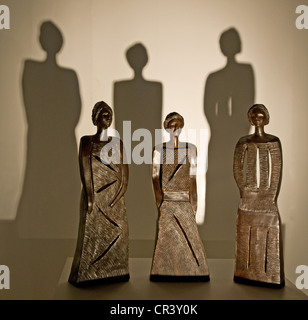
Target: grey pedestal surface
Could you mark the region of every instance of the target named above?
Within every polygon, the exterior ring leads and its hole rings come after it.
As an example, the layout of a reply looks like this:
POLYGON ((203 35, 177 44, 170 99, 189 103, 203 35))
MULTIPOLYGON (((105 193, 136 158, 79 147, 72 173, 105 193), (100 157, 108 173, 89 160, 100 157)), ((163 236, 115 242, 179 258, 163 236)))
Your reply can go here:
POLYGON ((278 289, 259 287, 235 283, 233 281, 234 263, 234 259, 208 259, 210 274, 210 282, 181 282, 177 283, 171 282, 150 282, 149 277, 152 259, 148 258, 130 258, 130 279, 128 282, 111 284, 103 284, 82 288, 76 288, 67 282, 73 258, 68 258, 65 264, 54 295, 54 299, 59 300, 308 300, 308 296, 296 288, 290 281, 286 280, 286 287, 278 289))

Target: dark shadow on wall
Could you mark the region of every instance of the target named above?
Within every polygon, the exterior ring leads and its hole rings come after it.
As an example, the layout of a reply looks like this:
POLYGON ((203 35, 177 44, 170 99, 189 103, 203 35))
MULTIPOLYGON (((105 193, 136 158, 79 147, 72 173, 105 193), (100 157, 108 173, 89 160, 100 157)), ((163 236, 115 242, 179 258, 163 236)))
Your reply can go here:
POLYGON ((118 81, 114 83, 114 100, 115 126, 121 137, 126 148, 126 152, 132 156, 132 161, 129 167, 129 183, 125 198, 129 223, 130 235, 130 239, 154 239, 155 235, 157 214, 157 209, 155 204, 152 186, 152 179, 151 164, 136 164, 133 157, 135 153, 140 154, 152 162, 152 151, 155 141, 155 129, 161 129, 162 121, 162 107, 163 87, 160 82, 146 80, 142 74, 144 68, 148 61, 148 56, 147 51, 143 44, 137 43, 130 47, 126 52, 127 61, 134 72, 134 77, 128 80, 118 81), (123 121, 131 121, 131 133, 138 129, 143 128, 147 129, 151 133, 152 139, 152 146, 146 146, 147 150, 134 149, 137 145, 142 146, 143 138, 139 141, 132 141, 131 146, 131 152, 125 141, 126 136, 123 136, 123 121), (147 155, 150 149, 150 160, 147 155))
POLYGON ((57 56, 63 45, 62 31, 50 21, 43 23, 40 28, 40 35, 39 40, 42 48, 46 53, 46 61, 25 60, 22 81, 22 88, 26 118, 28 127, 27 138, 27 148, 25 174, 22 193, 17 214, 17 227, 19 238, 76 238, 78 229, 79 213, 80 183, 75 129, 80 117, 81 103, 77 74, 72 70, 61 67, 57 62, 57 56))
POLYGON ((239 193, 233 175, 233 158, 235 146, 240 137, 248 134, 250 129, 250 125, 247 118, 247 111, 254 104, 255 94, 255 84, 253 68, 250 64, 239 63, 236 59, 236 55, 241 52, 241 42, 239 34, 236 29, 232 28, 222 33, 220 39, 220 47, 223 54, 227 59, 225 67, 209 75, 206 81, 204 97, 204 111, 209 124, 211 133, 208 152, 208 167, 206 175, 206 203, 205 222, 200 228, 200 232, 202 239, 206 240, 223 241, 235 241, 235 236, 236 217, 239 198, 239 193))

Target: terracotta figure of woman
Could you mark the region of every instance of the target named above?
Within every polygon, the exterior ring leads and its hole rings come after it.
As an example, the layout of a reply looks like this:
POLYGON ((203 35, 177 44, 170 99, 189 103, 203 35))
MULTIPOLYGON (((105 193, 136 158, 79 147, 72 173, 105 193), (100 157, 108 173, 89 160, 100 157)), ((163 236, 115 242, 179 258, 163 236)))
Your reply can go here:
POLYGON ((80 222, 77 246, 69 280, 74 285, 81 285, 95 280, 124 281, 129 280, 128 253, 128 226, 124 196, 128 182, 128 165, 123 163, 124 155, 124 148, 121 140, 114 137, 108 137, 107 130, 111 123, 113 114, 112 110, 105 102, 99 102, 93 107, 92 118, 93 124, 98 127, 95 135, 82 137, 80 143, 79 158, 81 179, 83 187, 80 210, 80 222))
POLYGON ((269 113, 265 106, 258 104, 251 107, 248 112, 249 121, 255 128, 255 132, 250 135, 242 137, 238 142, 235 149, 234 160, 234 176, 240 192, 240 200, 237 218, 236 263, 234 278, 235 282, 247 282, 260 285, 276 286, 280 287, 284 285, 284 271, 282 251, 281 230, 281 225, 279 213, 277 205, 277 199, 281 183, 282 163, 282 153, 280 139, 264 132, 264 126, 269 123, 269 113))
POLYGON ((150 280, 155 281, 174 280, 205 281, 209 280, 209 272, 204 249, 198 230, 195 217, 197 208, 196 175, 197 159, 197 153, 196 146, 192 144, 179 141, 179 134, 184 125, 184 120, 182 116, 175 112, 169 114, 164 122, 164 127, 170 134, 170 141, 159 145, 154 148, 153 157, 153 169, 152 173, 154 190, 156 202, 159 212, 157 239, 152 264, 150 280))

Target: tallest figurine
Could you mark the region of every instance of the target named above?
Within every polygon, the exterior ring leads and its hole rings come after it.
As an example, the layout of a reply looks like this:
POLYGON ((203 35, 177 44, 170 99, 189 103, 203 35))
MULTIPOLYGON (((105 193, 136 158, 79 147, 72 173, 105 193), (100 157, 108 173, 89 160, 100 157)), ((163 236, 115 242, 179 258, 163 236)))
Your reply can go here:
POLYGON ((240 192, 240 199, 237 220, 236 264, 234 277, 234 281, 239 282, 248 282, 252 284, 275 286, 279 287, 284 286, 284 273, 282 252, 281 229, 281 225, 279 213, 277 205, 277 199, 281 182, 282 166, 282 153, 280 139, 264 132, 264 126, 269 123, 269 113, 265 106, 257 104, 251 107, 248 112, 249 123, 255 127, 255 132, 250 135, 242 137, 238 142, 236 146, 234 158, 234 176, 240 192))
POLYGON ((113 114, 112 110, 104 101, 95 104, 92 113, 92 120, 98 131, 95 135, 82 137, 80 142, 79 159, 81 179, 83 187, 80 210, 80 221, 77 245, 69 279, 70 284, 79 286, 103 280, 108 282, 125 281, 129 280, 129 269, 128 224, 124 197, 128 182, 128 165, 124 162, 125 154, 123 143, 120 139, 109 136, 107 129, 111 125, 113 114))

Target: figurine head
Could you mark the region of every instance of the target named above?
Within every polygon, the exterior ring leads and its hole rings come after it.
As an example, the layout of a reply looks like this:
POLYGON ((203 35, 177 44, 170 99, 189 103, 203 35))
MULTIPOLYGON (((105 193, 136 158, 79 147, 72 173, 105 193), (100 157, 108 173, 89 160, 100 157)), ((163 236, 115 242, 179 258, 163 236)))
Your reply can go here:
POLYGON ((234 28, 230 28, 221 34, 220 41, 220 47, 223 54, 227 57, 232 57, 241 52, 241 42, 240 37, 238 31, 234 28))
POLYGON ((164 127, 170 134, 179 136, 178 135, 180 134, 181 130, 184 126, 184 119, 181 115, 176 112, 172 112, 167 115, 164 122, 164 127))
POLYGON ((144 68, 148 61, 148 56, 146 48, 141 43, 137 43, 128 49, 126 53, 126 57, 129 64, 132 68, 133 70, 141 72, 143 68, 144 68))
POLYGON ((92 121, 94 125, 102 129, 106 129, 111 125, 113 116, 113 112, 111 108, 103 101, 96 103, 92 111, 92 121))
POLYGON ((249 109, 248 113, 247 113, 250 124, 254 126, 264 126, 268 124, 270 119, 269 113, 267 109, 264 105, 260 104, 255 104, 249 109))
POLYGON ((40 29, 40 33, 39 40, 43 50, 52 55, 56 55, 61 49, 63 44, 63 37, 61 32, 57 26, 52 22, 50 21, 46 21, 41 25, 40 29))

